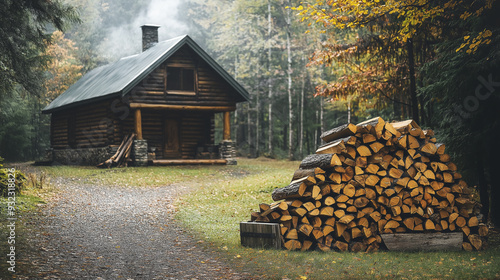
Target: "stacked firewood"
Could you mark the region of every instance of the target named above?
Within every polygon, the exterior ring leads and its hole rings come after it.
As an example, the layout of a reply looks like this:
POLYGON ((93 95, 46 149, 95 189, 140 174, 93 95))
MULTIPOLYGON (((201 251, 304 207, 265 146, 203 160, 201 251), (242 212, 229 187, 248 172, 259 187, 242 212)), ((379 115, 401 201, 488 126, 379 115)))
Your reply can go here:
POLYGON ((388 123, 378 117, 356 125, 347 124, 323 133, 322 138, 327 143, 302 161, 291 182, 287 187, 276 189, 272 192, 273 204, 260 204, 260 212, 252 212, 252 221, 279 223, 284 245, 289 250, 306 250, 319 249, 325 251, 333 249, 341 251, 377 251, 382 244, 381 233, 464 232, 463 250, 481 250, 485 245, 484 239, 489 229, 477 219, 479 204, 472 199, 472 191, 463 180, 456 166, 445 152, 445 145, 437 143, 432 130, 423 130, 412 120, 395 123, 388 123))
POLYGON ((104 168, 118 167, 122 167, 127 166, 128 162, 132 149, 133 141, 136 135, 137 134, 133 133, 125 136, 117 150, 109 159, 97 165, 97 167, 104 168))

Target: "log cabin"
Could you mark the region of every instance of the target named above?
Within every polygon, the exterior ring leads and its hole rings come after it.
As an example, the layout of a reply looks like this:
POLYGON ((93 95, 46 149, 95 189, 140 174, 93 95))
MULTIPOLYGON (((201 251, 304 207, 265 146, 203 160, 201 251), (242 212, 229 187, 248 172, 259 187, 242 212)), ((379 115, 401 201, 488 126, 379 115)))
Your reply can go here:
POLYGON ((236 110, 236 103, 249 101, 249 93, 196 43, 187 35, 164 41, 158 42, 158 26, 152 25, 142 25, 143 52, 91 70, 41 111, 51 115, 50 139, 52 162, 62 164, 94 165, 104 161, 114 154, 122 141, 126 136, 134 134, 135 138, 132 150, 132 160, 134 165, 164 164, 207 163, 234 164, 234 145, 230 138, 230 113, 236 110), (223 142, 215 144, 215 114, 223 114, 223 142))

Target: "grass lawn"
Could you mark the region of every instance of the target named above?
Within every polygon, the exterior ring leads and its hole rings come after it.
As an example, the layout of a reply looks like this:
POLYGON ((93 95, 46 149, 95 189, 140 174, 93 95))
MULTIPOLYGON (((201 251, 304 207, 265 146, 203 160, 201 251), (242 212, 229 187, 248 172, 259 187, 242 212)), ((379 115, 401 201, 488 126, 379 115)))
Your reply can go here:
MULTIPOLYGON (((240 246, 239 222, 249 220, 251 211, 257 211, 259 203, 271 203, 271 190, 288 184, 299 162, 282 161, 262 159, 239 159, 237 166, 194 166, 100 169, 92 167, 71 167, 65 166, 36 168, 53 178, 59 176, 70 178, 75 181, 92 184, 97 183, 125 186, 129 185, 142 187, 161 186, 174 183, 181 184, 189 184, 195 190, 181 198, 175 203, 178 210, 176 218, 206 245, 236 267, 266 279, 451 279, 500 279, 500 242, 496 241, 488 250, 480 252, 463 252, 399 253, 391 252, 363 253, 313 252, 290 252, 283 250, 250 249, 240 246)), ((44 202, 29 194, 24 204, 27 211, 34 205, 44 202)))

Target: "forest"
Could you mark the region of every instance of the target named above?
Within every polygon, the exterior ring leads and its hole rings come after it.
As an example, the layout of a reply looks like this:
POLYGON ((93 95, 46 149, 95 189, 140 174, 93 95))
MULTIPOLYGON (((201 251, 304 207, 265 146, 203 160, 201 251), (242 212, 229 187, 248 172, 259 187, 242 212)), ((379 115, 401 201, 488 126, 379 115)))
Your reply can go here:
POLYGON ((141 48, 140 25, 147 23, 160 25, 159 34, 161 41, 187 33, 199 44, 251 94, 251 101, 239 105, 233 116, 232 139, 236 141, 240 156, 300 159, 313 152, 321 143, 320 135, 324 131, 342 124, 359 122, 377 116, 393 121, 413 119, 422 127, 434 129, 439 142, 445 143, 448 151, 469 185, 475 186, 485 214, 499 225, 498 204, 491 203, 500 197, 500 187, 495 176, 500 153, 498 148, 500 67, 500 4, 494 0, 439 0, 365 1, 343 0, 334 1, 238 0, 101 0, 21 1, 3 0, 0 15, 0 115, 0 155, 8 161, 30 161, 43 157, 49 147, 49 116, 40 114, 42 109, 86 73, 96 67, 139 52, 141 48))

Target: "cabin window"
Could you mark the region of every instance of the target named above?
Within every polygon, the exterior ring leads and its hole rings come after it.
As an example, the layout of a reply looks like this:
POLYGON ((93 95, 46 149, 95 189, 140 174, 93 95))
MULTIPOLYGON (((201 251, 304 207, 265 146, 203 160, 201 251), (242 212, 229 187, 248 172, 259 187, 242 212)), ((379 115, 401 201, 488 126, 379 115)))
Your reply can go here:
POLYGON ((194 69, 187 68, 167 67, 167 84, 166 89, 169 94, 180 94, 195 95, 195 73, 194 69))

